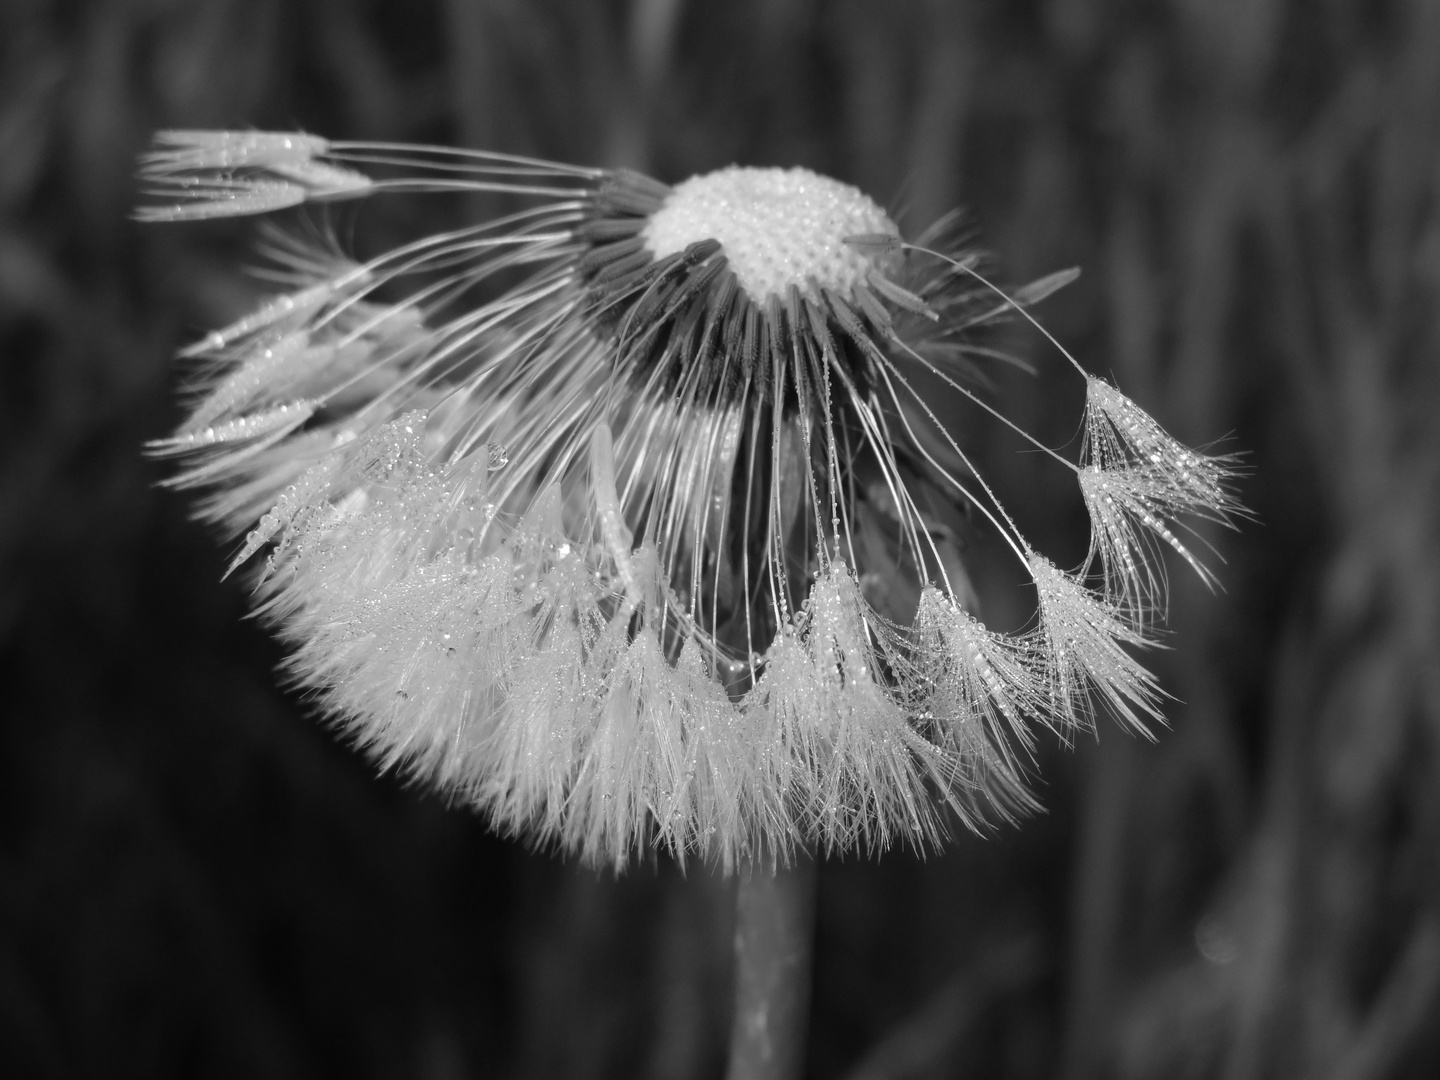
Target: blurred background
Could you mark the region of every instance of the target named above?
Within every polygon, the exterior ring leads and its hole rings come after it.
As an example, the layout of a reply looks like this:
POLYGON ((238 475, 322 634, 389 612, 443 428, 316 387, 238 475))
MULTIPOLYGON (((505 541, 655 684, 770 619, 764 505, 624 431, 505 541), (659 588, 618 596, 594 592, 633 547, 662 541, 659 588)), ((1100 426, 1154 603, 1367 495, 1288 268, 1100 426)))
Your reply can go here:
MULTIPOLYGON (((1154 745, 1105 726, 1099 739, 1041 752, 1043 816, 932 853, 822 863, 808 1076, 818 1078, 1416 1078, 1440 1075, 1440 149, 1440 4, 1432 0, 607 0, 6 0, 0 8, 0 1064, 8 1077, 720 1077, 728 1023, 732 882, 661 860, 616 879, 495 837, 477 820, 373 771, 276 683, 277 646, 246 615, 244 585, 219 579, 232 547, 195 524, 139 448, 177 421, 172 351, 256 302, 253 221, 137 227, 134 160, 158 126, 300 128, 336 137, 438 141, 648 171, 670 182, 729 163, 804 165, 854 183, 889 205, 910 234, 954 206, 1010 283, 1080 264, 1085 276, 1040 309, 1049 329, 1185 440, 1247 455, 1243 495, 1257 521, 1205 535, 1223 557, 1221 594, 1175 572, 1167 650, 1152 659, 1174 701, 1154 745)), ((1085 516, 1071 479, 971 415, 954 419, 1036 544, 1063 565, 1084 554, 1085 516)), ((1017 325, 997 341, 1039 373, 996 372, 996 399, 1051 445, 1075 447, 1083 388, 1057 356, 1017 325)), ((353 228, 395 242, 463 219, 480 205, 418 198, 376 203, 353 228)), ((1013 586, 980 583, 1002 610, 1013 586)))

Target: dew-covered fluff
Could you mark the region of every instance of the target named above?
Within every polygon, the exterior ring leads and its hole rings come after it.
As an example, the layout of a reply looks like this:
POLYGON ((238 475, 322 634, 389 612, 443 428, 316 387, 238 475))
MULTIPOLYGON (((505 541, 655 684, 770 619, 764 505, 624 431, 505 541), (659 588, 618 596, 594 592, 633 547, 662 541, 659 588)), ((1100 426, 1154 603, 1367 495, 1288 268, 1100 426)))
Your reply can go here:
POLYGON ((141 170, 155 198, 138 216, 175 222, 391 196, 464 191, 504 195, 507 213, 364 257, 272 230, 267 246, 286 287, 253 312, 182 350, 191 404, 177 431, 151 448, 181 462, 172 484, 200 490, 200 514, 241 536, 232 567, 254 576, 257 609, 289 644, 288 674, 373 759, 480 811, 502 831, 617 866, 656 851, 732 866, 761 856, 937 844, 955 823, 974 828, 1033 807, 1025 782, 1039 728, 1067 737, 1105 710, 1138 730, 1159 717, 1160 689, 1137 657, 1164 602, 1163 548, 1211 579, 1182 536, 1185 522, 1233 520, 1232 461, 1187 450, 1115 387, 1069 362, 1088 390, 1079 460, 1034 444, 1075 478, 1094 529, 1086 563, 1062 570, 1030 545, 956 438, 959 401, 1015 427, 976 379, 993 350, 975 337, 985 323, 1026 310, 1075 275, 1064 271, 1007 295, 943 227, 908 241, 880 206, 853 187, 802 169, 727 168, 670 186, 641 175, 448 148, 332 141, 296 133, 171 131, 160 133, 141 170), (1035 587, 1031 629, 1007 634, 985 625, 961 553, 967 529, 988 529, 1035 587))

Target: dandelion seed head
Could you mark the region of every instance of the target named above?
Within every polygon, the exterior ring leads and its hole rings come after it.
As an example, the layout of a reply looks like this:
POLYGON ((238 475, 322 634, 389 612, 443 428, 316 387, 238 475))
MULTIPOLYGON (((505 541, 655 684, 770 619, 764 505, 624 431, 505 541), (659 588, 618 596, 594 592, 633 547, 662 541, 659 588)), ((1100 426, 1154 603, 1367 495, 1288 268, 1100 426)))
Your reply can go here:
POLYGON ((656 259, 677 253, 699 240, 718 240, 742 289, 754 302, 763 304, 771 297, 783 297, 792 286, 819 300, 818 290, 829 290, 848 297, 875 269, 884 267, 883 253, 865 252, 843 241, 856 234, 899 234, 894 224, 876 203, 854 187, 804 169, 731 167, 689 179, 675 186, 642 232, 648 250, 656 259))
POLYGON ((385 193, 504 192, 526 208, 418 239, 359 263, 337 247, 269 238, 286 291, 182 351, 195 398, 177 433, 150 446, 185 463, 172 484, 205 490, 199 512, 242 536, 230 570, 255 564, 256 609, 289 643, 288 672, 373 759, 476 809, 504 831, 612 866, 656 849, 733 868, 764 853, 936 846, 954 822, 974 828, 1033 809, 1025 784, 1037 726, 1071 736, 1102 708, 1136 728, 1158 715, 1159 689, 1135 655, 1161 578, 1155 548, 1173 546, 1205 576, 1171 527, 1183 515, 1223 520, 1234 508, 1226 462, 1185 449, 1108 383, 1090 378, 1085 445, 1075 471, 1092 520, 1091 575, 1064 572, 1034 551, 921 387, 943 383, 1004 418, 956 373, 951 357, 976 325, 1042 297, 1074 276, 1065 271, 996 301, 973 284, 975 253, 908 245, 878 205, 854 188, 807 171, 732 167, 671 186, 630 171, 589 169, 483 152, 247 133, 163 133, 141 171, 167 205, 140 216, 171 221, 385 193), (1034 629, 1004 634, 984 624, 963 558, 964 506, 1012 550, 1037 588, 1034 629))

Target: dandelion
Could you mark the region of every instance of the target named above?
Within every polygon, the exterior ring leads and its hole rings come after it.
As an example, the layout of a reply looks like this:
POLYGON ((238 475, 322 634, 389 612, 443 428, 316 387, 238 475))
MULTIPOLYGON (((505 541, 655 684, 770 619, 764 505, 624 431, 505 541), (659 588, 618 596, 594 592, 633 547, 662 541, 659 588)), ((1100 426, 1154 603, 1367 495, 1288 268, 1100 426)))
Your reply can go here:
POLYGON ((397 193, 476 191, 513 195, 519 210, 359 261, 280 238, 270 244, 288 291, 181 352, 197 393, 181 429, 152 448, 185 462, 173 484, 205 489, 200 515, 245 535, 232 569, 256 560, 257 606, 291 645, 289 672, 381 766, 403 770, 485 813, 499 828, 615 865, 652 849, 734 865, 807 847, 832 851, 937 843, 953 814, 969 827, 1030 808, 1024 779, 1037 725, 1068 735, 1093 723, 1094 701, 1136 727, 1158 715, 1159 689, 1132 652, 1148 643, 1147 614, 1162 600, 1157 541, 1210 577, 1173 531, 1180 517, 1230 521, 1232 463, 1185 450, 1110 384, 1091 376, 1081 460, 1044 450, 1075 475, 1094 527, 1090 559, 1071 573, 1033 549, 919 387, 939 380, 1012 426, 970 378, 971 327, 1024 309, 1074 277, 1063 271, 1008 296, 982 277, 975 253, 943 246, 943 229, 909 243, 881 208, 857 189, 802 169, 728 168, 669 186, 630 171, 580 168, 500 154, 267 133, 163 132, 141 169, 156 202, 139 213, 146 221, 188 220, 397 193), (1028 632, 1001 634, 980 621, 955 534, 955 507, 988 521, 1036 588, 1037 620, 1028 632))

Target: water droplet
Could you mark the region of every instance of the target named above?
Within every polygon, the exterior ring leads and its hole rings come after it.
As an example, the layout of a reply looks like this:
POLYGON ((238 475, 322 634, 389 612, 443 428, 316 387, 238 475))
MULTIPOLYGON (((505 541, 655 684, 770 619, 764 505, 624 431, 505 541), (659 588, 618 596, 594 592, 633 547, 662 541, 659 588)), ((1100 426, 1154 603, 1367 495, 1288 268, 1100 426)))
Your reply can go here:
POLYGON ((1239 944, 1234 934, 1224 921, 1213 915, 1207 915, 1198 922, 1195 931, 1195 938, 1197 949, 1205 959, 1218 965, 1225 965, 1234 961, 1239 955, 1239 944))

